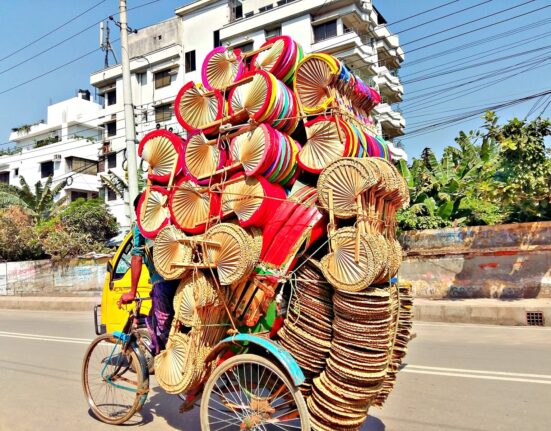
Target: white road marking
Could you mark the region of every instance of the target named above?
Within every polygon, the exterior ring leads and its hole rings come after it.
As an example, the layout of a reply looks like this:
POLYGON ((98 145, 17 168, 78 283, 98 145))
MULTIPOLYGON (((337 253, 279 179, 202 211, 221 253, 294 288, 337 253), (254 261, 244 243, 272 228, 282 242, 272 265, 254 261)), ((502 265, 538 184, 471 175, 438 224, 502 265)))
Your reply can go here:
POLYGON ((470 328, 477 329, 482 328, 487 329, 526 330, 551 331, 551 327, 529 326, 511 326, 501 325, 479 324, 456 323, 434 322, 427 322, 417 321, 413 320, 414 326, 443 327, 449 327, 470 328))
POLYGON ((90 344, 91 339, 77 338, 64 337, 44 335, 33 334, 19 333, 0 331, 0 337, 10 338, 23 339, 42 341, 59 342, 81 344, 90 344))
MULTIPOLYGON (((465 378, 487 380, 503 381, 514 382, 531 383, 538 384, 544 384, 551 385, 551 380, 539 380, 518 378, 508 377, 504 377, 485 375, 480 375, 461 373, 451 373, 422 370, 410 369, 406 368, 402 370, 405 373, 411 373, 442 376, 465 378)), ((465 370, 465 372, 469 372, 469 370, 465 370)))
POLYGON ((551 380, 551 375, 536 374, 518 373, 504 372, 485 370, 479 370, 450 368, 434 367, 414 365, 408 365, 404 369, 415 369, 431 371, 448 372, 453 372, 462 373, 467 372, 471 374, 475 374, 494 375, 512 377, 534 378, 541 379, 551 380))

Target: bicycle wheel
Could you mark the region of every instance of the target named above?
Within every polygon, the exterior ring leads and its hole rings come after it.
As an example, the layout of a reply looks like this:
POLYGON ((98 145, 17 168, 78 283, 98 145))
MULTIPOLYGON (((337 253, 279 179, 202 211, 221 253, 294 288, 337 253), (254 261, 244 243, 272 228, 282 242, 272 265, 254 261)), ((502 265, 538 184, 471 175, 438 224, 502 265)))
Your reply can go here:
POLYGON ((221 364, 213 373, 207 382, 203 391, 200 410, 201 427, 202 431, 270 431, 293 430, 309 431, 310 427, 307 407, 303 397, 299 390, 279 367, 269 360, 260 356, 249 354, 245 354, 232 357, 221 364))
POLYGON ((101 421, 111 424, 122 424, 131 418, 143 405, 146 399, 149 386, 149 376, 146 362, 137 348, 131 348, 123 353, 121 342, 111 334, 105 334, 96 338, 88 348, 84 358, 82 373, 83 388, 88 403, 94 415, 101 421))

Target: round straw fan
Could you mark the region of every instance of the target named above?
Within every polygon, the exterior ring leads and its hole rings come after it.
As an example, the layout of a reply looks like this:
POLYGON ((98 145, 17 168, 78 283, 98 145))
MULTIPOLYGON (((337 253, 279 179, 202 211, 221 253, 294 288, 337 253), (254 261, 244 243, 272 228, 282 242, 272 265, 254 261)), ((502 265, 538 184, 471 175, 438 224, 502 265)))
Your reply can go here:
POLYGON ((338 290, 355 292, 363 290, 370 285, 374 278, 376 269, 373 260, 373 256, 370 248, 367 243, 366 239, 360 236, 359 243, 359 261, 356 263, 356 255, 357 233, 354 228, 341 228, 335 232, 331 240, 333 251, 322 258, 320 264, 323 274, 332 285, 338 290))
POLYGON ((340 65, 336 59, 329 55, 325 54, 310 54, 303 59, 299 64, 296 71, 294 85, 295 93, 301 104, 304 111, 308 114, 320 113, 326 109, 333 99, 328 90, 329 86, 333 81, 335 76, 340 70, 340 65))
MULTIPOLYGON (((283 61, 291 55, 289 45, 293 43, 293 40, 285 36, 281 36, 266 42, 262 47, 268 44, 272 45, 269 49, 260 52, 253 58, 252 62, 255 69, 260 69, 274 74, 274 75, 278 73, 278 69, 283 61), (284 39, 288 38, 288 40, 284 39)), ((284 76, 280 76, 281 80, 284 76)))
POLYGON ((239 50, 229 50, 225 47, 217 47, 210 52, 205 58, 202 68, 202 79, 205 86, 209 89, 223 89, 234 82, 239 79, 243 72, 244 66, 239 50))
POLYGON ((208 229, 204 236, 205 240, 217 242, 219 245, 205 245, 207 255, 206 260, 210 263, 215 265, 219 276, 220 283, 224 285, 228 285, 242 280, 248 276, 254 268, 252 261, 249 237, 244 229, 234 224, 222 223, 208 229))
POLYGON ((171 265, 174 263, 191 263, 193 251, 189 245, 185 244, 181 244, 178 240, 185 237, 174 225, 167 225, 160 231, 155 240, 153 251, 153 259, 156 271, 166 280, 171 280, 181 278, 186 271, 186 268, 179 267, 171 265))
POLYGON ((271 156, 272 138, 271 127, 265 124, 261 124, 252 131, 243 133, 237 136, 231 141, 230 152, 232 163, 240 163, 248 176, 261 174, 263 170, 267 169, 273 161, 271 156))
POLYGON ((270 105, 273 105, 273 98, 275 94, 272 87, 272 82, 269 74, 263 71, 257 71, 246 76, 250 78, 250 80, 233 88, 229 96, 230 104, 230 114, 236 114, 245 111, 252 116, 258 117, 264 114, 270 105))
POLYGON ((149 179, 166 184, 169 181, 174 169, 174 175, 178 175, 182 168, 182 147, 183 141, 179 136, 166 130, 155 130, 145 135, 140 142, 138 149, 138 155, 148 162, 151 171, 149 175, 149 179))
POLYGON ((172 220, 174 224, 184 231, 193 234, 202 233, 211 217, 215 216, 219 213, 220 205, 220 200, 219 195, 215 193, 211 193, 193 182, 184 178, 178 182, 171 192, 169 203, 169 208, 172 220))
POLYGON ((305 127, 307 138, 307 142, 302 148, 298 155, 298 162, 301 167, 309 172, 319 174, 328 165, 335 160, 343 157, 346 153, 346 146, 341 140, 335 119, 330 117, 319 117, 306 123, 305 127))
POLYGON ((189 327, 193 326, 197 318, 197 308, 204 307, 215 302, 217 298, 217 294, 210 279, 203 273, 203 272, 199 271, 191 274, 184 280, 179 285, 175 295, 173 303, 176 317, 178 321, 189 327))
POLYGON ((184 153, 185 166, 190 175, 198 179, 203 179, 208 178, 223 166, 226 158, 223 150, 215 143, 211 143, 202 132, 197 131, 189 136, 185 144, 184 153))
POLYGON ((181 333, 177 333, 170 336, 169 340, 165 349, 155 356, 154 362, 156 379, 166 392, 174 394, 181 393, 189 384, 189 375, 183 371, 190 365, 191 357, 195 353, 191 348, 191 339, 186 335, 181 333))
MULTIPOLYGON (((192 131, 195 129, 200 129, 209 124, 221 118, 223 106, 223 99, 221 94, 217 91, 210 93, 206 91, 203 87, 192 82, 188 82, 178 93, 174 103, 176 116, 179 123, 188 131, 192 131)), ((211 132, 207 129, 205 133, 211 132)))
POLYGON ((319 200, 322 206, 329 211, 329 190, 332 190, 333 196, 333 211, 336 216, 344 218, 349 218, 357 215, 357 196, 363 193, 368 189, 377 183, 377 178, 371 175, 370 172, 360 160, 355 158, 340 158, 327 166, 320 175, 317 185, 319 200))
POLYGON ((137 222, 141 232, 146 238, 154 239, 160 230, 165 227, 169 220, 169 210, 165 207, 168 197, 168 190, 158 186, 153 186, 150 190, 143 192, 139 201, 137 208, 137 222))

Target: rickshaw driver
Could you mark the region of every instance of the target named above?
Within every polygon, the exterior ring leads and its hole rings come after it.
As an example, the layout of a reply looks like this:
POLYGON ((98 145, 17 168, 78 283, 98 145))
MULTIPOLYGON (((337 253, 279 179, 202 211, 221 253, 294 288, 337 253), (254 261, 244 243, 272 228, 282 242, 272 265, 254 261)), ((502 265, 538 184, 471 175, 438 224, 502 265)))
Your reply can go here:
MULTIPOLYGON (((137 222, 132 226, 133 236, 133 248, 131 252, 131 290, 123 294, 117 303, 120 308, 124 304, 131 303, 135 299, 143 263, 147 266, 150 276, 150 282, 153 286, 151 292, 152 306, 149 314, 146 319, 146 323, 151 336, 153 353, 157 354, 165 348, 174 315, 174 311, 173 300, 180 280, 165 280, 156 270, 153 262, 152 253, 153 242, 145 238, 140 231, 137 222)), ((142 192, 134 199, 134 210, 136 211, 142 192)))

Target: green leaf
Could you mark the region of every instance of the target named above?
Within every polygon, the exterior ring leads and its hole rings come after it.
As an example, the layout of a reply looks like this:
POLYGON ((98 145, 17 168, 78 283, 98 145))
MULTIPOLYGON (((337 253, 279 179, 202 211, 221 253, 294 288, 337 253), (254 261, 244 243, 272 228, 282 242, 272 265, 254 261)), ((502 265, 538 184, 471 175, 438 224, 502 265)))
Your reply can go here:
POLYGON ((443 219, 450 219, 450 218, 452 214, 454 205, 452 201, 448 201, 439 206, 437 213, 437 215, 443 219))

